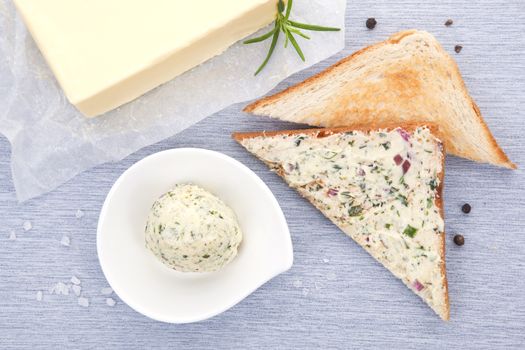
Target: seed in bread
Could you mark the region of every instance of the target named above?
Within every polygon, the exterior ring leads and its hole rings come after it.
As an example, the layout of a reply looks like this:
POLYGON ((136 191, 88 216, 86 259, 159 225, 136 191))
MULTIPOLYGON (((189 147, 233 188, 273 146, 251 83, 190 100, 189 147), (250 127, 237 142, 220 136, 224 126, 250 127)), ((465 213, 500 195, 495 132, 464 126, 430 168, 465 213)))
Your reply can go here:
POLYGON ((409 126, 402 128, 379 128, 375 130, 355 129, 323 129, 303 130, 268 133, 234 134, 234 138, 249 151, 266 163, 343 231, 352 238, 424 300, 445 320, 449 318, 449 309, 444 250, 444 225, 441 196, 443 176, 444 153, 441 143, 427 126, 409 126))

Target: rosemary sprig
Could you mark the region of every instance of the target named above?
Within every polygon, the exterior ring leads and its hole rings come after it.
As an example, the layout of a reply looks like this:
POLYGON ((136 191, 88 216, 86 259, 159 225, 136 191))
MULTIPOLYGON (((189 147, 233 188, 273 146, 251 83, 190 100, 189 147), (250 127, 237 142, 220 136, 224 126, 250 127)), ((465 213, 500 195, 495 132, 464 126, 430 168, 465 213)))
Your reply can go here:
POLYGON ((311 38, 300 30, 319 31, 340 31, 340 28, 328 27, 297 22, 289 19, 293 3, 293 0, 289 0, 286 6, 283 0, 278 0, 277 9, 278 9, 274 27, 271 31, 261 36, 244 41, 244 44, 251 44, 261 42, 266 40, 272 38, 269 50, 264 60, 255 73, 255 75, 259 74, 267 64, 271 57, 274 51, 281 32, 285 35, 285 40, 284 47, 287 48, 289 42, 292 45, 302 61, 305 61, 305 57, 294 35, 294 34, 308 40, 311 38))

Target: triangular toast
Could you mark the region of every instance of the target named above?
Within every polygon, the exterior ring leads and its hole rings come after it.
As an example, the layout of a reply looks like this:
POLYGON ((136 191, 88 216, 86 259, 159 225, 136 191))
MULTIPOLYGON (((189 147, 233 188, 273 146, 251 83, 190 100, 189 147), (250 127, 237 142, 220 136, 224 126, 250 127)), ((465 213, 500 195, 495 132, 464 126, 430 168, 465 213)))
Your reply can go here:
POLYGON ((338 127, 356 124, 369 124, 431 122, 439 125, 447 151, 451 154, 480 162, 484 162, 508 168, 516 168, 498 145, 483 119, 477 106, 469 94, 455 62, 432 35, 424 31, 410 30, 395 34, 387 40, 363 49, 344 59, 331 67, 299 84, 274 95, 255 102, 245 108, 246 112, 314 126, 338 127))
POLYGON ((424 300, 444 321, 449 319, 449 304, 445 264, 444 227, 442 194, 445 156, 440 140, 434 136, 436 129, 433 125, 421 126, 406 123, 402 128, 385 126, 380 128, 358 127, 331 129, 314 129, 287 131, 233 134, 234 139, 264 162, 343 231, 352 238, 424 300))

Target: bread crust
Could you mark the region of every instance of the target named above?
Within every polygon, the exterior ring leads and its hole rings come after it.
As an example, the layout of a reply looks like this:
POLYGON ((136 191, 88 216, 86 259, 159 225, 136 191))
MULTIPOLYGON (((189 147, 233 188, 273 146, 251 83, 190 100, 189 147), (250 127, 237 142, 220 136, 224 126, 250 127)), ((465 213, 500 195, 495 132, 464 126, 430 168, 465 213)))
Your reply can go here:
POLYGON ((311 135, 315 134, 319 137, 323 137, 338 133, 354 131, 368 132, 375 131, 380 129, 391 130, 399 128, 402 128, 408 131, 413 131, 419 127, 424 126, 428 127, 431 131, 433 135, 437 137, 441 141, 441 132, 438 125, 434 123, 424 122, 408 122, 406 123, 369 124, 353 124, 348 126, 331 128, 312 128, 288 130, 268 131, 255 132, 233 133, 232 138, 239 142, 244 139, 262 136, 271 137, 271 136, 284 135, 307 134, 311 135))
MULTIPOLYGON (((353 131, 370 132, 380 130, 393 130, 401 128, 411 133, 419 127, 427 127, 442 147, 442 155, 441 171, 438 175, 440 181, 436 190, 437 196, 435 199, 435 205, 439 208, 440 216, 444 219, 443 193, 444 185, 445 163, 446 154, 443 142, 440 137, 441 133, 438 125, 431 123, 424 123, 408 122, 410 123, 373 125, 357 124, 351 126, 332 128, 313 128, 288 130, 253 132, 233 133, 232 138, 242 145, 242 140, 260 137, 269 137, 281 135, 288 135, 288 136, 300 134, 314 135, 319 138, 326 137, 335 134, 353 131)), ((448 283, 446 271, 446 233, 444 229, 441 235, 440 257, 441 255, 441 275, 443 279, 443 285, 445 292, 445 313, 441 315, 443 320, 448 321, 450 317, 450 305, 448 291, 448 283)), ((278 175, 284 178, 282 171, 277 171, 278 175)), ((304 196, 303 197, 311 202, 311 198, 304 196)))
MULTIPOLYGON (((386 40, 364 48, 357 51, 324 70, 296 85, 290 87, 278 93, 261 99, 250 104, 243 109, 244 112, 258 114, 257 110, 289 95, 303 88, 315 85, 318 81, 331 73, 338 68, 349 63, 358 57, 368 52, 379 48, 383 46, 399 44, 405 38, 418 33, 419 31, 415 29, 402 31, 395 34, 386 40)), ((457 64, 438 43, 438 48, 447 60, 448 65, 453 69, 454 78, 461 84, 461 92, 466 100, 470 102, 470 105, 491 147, 491 150, 497 155, 497 160, 494 164, 516 170, 517 166, 508 157, 498 144, 484 120, 478 107, 470 95, 463 80, 457 64)), ((415 120, 416 123, 423 123, 428 122, 423 117, 419 120, 415 120)), ((463 154, 456 154, 460 156, 466 156, 463 154)), ((405 89, 406 92, 411 89, 405 89)))

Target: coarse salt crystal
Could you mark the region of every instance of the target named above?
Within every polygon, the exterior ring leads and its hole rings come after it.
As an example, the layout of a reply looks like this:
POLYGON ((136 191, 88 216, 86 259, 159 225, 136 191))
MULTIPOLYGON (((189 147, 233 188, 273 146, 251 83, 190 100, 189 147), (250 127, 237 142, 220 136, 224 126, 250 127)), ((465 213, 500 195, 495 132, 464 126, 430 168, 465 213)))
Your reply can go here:
POLYGON ((106 303, 107 305, 112 307, 113 306, 116 304, 115 300, 111 298, 106 298, 106 303))
POLYGON ((69 295, 69 291, 70 287, 67 285, 61 282, 60 282, 56 285, 58 285, 58 290, 60 292, 56 294, 69 295))
POLYGON ((77 285, 73 285, 71 288, 76 297, 80 296, 81 292, 81 286, 77 285))
POLYGON ((42 301, 43 297, 43 295, 42 291, 38 291, 36 294, 36 300, 38 301, 42 301))
POLYGON ((332 281, 335 280, 336 280, 337 276, 335 273, 331 272, 327 274, 327 279, 332 281))
POLYGON ((17 237, 15 232, 13 229, 11 232, 10 230, 9 240, 16 240, 17 237))
POLYGON ((324 263, 328 263, 330 260, 326 258, 324 258, 323 261, 324 263))
POLYGON ((54 293, 58 295, 69 295, 69 291, 70 287, 62 282, 59 282, 55 284, 50 291, 52 295, 54 293))
POLYGON ((105 295, 109 295, 113 293, 113 292, 112 288, 108 287, 106 287, 101 289, 101 294, 105 295))
POLYGON ((25 221, 23 224, 23 229, 26 231, 28 231, 32 229, 32 223, 29 221, 25 221))
POLYGON ((89 305, 89 299, 88 299, 84 297, 79 297, 78 300, 78 305, 79 305, 83 307, 88 307, 89 305))
POLYGON ((297 280, 293 282, 293 286, 296 288, 298 288, 302 287, 302 281, 298 280, 297 280))
POLYGON ((306 288, 305 287, 302 291, 303 296, 305 296, 305 297, 309 294, 309 290, 306 288))
POLYGON ((61 245, 69 247, 70 245, 70 238, 67 236, 63 236, 60 242, 61 245))
POLYGON ((75 214, 75 217, 78 219, 82 218, 84 216, 84 212, 81 210, 77 210, 75 214))
POLYGON ((321 289, 322 285, 320 284, 322 283, 316 282, 314 284, 316 290, 317 290, 321 289))
POLYGON ((75 285, 80 285, 81 283, 81 282, 76 276, 72 276, 70 281, 75 285))

